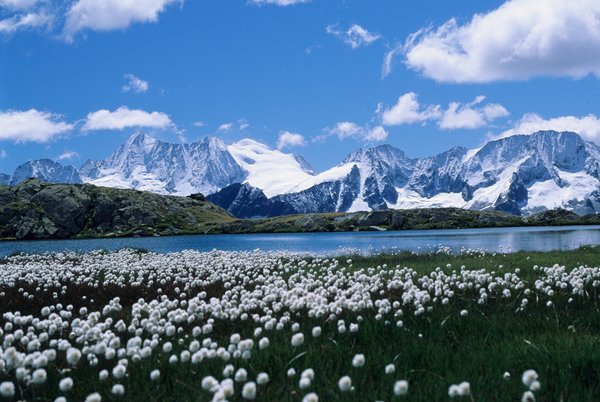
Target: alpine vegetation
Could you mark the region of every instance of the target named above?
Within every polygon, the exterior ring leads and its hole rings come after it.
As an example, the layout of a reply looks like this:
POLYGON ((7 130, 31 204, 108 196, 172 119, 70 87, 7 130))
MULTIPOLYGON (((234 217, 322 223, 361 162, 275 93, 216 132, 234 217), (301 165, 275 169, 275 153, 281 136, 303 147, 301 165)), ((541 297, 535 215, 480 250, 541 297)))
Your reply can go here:
MULTIPOLYGON (((525 259, 523 254, 507 255, 486 254, 413 256, 408 265, 381 263, 392 256, 366 257, 360 260, 303 256, 286 253, 185 251, 165 255, 123 249, 117 252, 67 253, 13 256, 0 261, 0 401, 32 400, 137 401, 317 401, 380 400, 384 401, 479 400, 592 400, 600 391, 600 358, 597 347, 600 268, 584 263, 535 265, 549 256, 541 254, 525 259)), ((570 254, 584 262, 589 249, 570 254)))

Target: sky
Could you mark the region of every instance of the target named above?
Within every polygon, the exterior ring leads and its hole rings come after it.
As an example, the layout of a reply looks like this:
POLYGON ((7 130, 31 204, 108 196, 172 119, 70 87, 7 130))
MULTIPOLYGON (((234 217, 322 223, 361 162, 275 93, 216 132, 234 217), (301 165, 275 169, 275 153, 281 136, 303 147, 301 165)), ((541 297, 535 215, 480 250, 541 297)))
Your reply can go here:
POLYGON ((357 148, 387 143, 402 149, 411 157, 430 156, 455 146, 476 147, 491 139, 548 129, 576 131, 587 140, 600 143, 600 2, 584 0, 441 1, 437 0, 0 0, 0 172, 11 173, 18 165, 32 159, 48 158, 78 167, 88 159, 104 159, 131 135, 141 131, 168 142, 194 142, 206 136, 216 136, 229 143, 250 137, 272 147, 303 155, 319 171, 332 167, 357 148))

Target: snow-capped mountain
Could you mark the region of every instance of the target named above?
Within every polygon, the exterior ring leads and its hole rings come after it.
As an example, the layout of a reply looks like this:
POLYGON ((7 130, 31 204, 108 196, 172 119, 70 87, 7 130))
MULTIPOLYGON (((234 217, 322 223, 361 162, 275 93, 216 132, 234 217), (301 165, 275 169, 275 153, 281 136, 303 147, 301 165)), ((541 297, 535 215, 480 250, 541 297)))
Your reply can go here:
MULTIPOLYGON (((478 210, 495 209, 518 214, 531 214, 545 209, 564 208, 580 213, 600 212, 600 147, 585 141, 576 133, 545 131, 529 135, 518 135, 489 142, 481 148, 470 150, 458 147, 428 158, 410 159, 401 150, 385 145, 359 150, 349 155, 340 165, 313 177, 309 186, 301 183, 290 192, 271 197, 269 201, 278 203, 277 211, 284 210, 288 213, 420 208, 433 207, 459 207, 478 210), (281 203, 288 206, 282 209, 281 203)), ((236 210, 242 210, 240 197, 236 195, 236 210)), ((228 202, 217 201, 219 205, 229 209, 228 202)), ((252 201, 255 205, 259 197, 254 191, 252 201)), ((272 211, 274 207, 267 207, 266 211, 272 211)))
POLYGON ((104 161, 88 161, 81 167, 81 175, 85 181, 96 185, 143 190, 164 194, 188 195, 195 192, 212 193, 230 184, 243 181, 246 174, 229 152, 225 143, 215 137, 208 137, 201 141, 188 144, 174 144, 160 141, 142 133, 138 133, 129 138, 117 151, 104 161))
POLYGON ((29 161, 17 167, 12 175, 8 184, 12 185, 16 185, 29 178, 34 177, 50 183, 82 183, 82 180, 77 169, 70 165, 65 166, 59 163, 49 159, 40 159, 42 160, 29 161))
POLYGON ((213 137, 189 144, 170 144, 140 133, 130 137, 118 150, 105 160, 86 162, 79 171, 48 160, 30 162, 19 167, 10 180, 11 185, 32 176, 55 182, 87 182, 98 185, 146 190, 164 194, 187 195, 198 192, 206 194, 208 199, 240 217, 259 217, 298 213, 439 207, 460 207, 479 210, 496 209, 518 214, 531 214, 545 209, 564 208, 580 213, 600 213, 600 147, 571 132, 544 131, 528 135, 517 135, 489 142, 480 148, 469 150, 460 147, 426 158, 410 158, 402 151, 389 145, 360 149, 350 154, 337 166, 317 174, 302 157, 272 149, 257 141, 246 139, 228 145, 213 137))

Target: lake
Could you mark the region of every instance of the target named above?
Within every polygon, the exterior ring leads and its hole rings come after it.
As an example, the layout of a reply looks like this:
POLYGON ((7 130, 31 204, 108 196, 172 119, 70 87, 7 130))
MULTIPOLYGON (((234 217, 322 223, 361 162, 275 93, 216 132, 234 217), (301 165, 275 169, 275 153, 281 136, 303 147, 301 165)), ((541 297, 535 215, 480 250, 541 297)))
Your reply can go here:
POLYGON ((16 252, 37 253, 67 251, 87 252, 98 249, 115 250, 127 247, 145 249, 159 253, 175 252, 190 249, 202 251, 209 251, 215 249, 233 251, 245 251, 259 249, 265 251, 283 251, 329 255, 351 252, 369 253, 403 251, 426 252, 436 251, 443 247, 453 252, 469 249, 483 250, 490 252, 541 251, 574 249, 584 245, 600 244, 600 226, 562 226, 558 227, 528 227, 394 231, 380 232, 309 233, 279 234, 205 235, 163 237, 103 239, 25 241, 10 241, 0 242, 0 257, 16 252))

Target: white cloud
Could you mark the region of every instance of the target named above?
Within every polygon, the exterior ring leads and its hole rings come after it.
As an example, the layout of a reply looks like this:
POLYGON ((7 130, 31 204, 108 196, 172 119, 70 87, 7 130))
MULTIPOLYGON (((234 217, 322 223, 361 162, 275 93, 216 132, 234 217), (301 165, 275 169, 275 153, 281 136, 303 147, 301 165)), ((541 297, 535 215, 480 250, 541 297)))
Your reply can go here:
POLYGON ((386 77, 391 73, 393 68, 394 62, 397 56, 402 54, 403 50, 403 45, 396 45, 385 54, 382 69, 382 78, 386 77))
POLYGON ((132 74, 125 74, 124 76, 128 81, 122 88, 122 92, 128 92, 130 91, 138 93, 143 93, 148 91, 149 85, 147 81, 143 80, 136 76, 132 74))
POLYGON ((405 45, 404 52, 408 66, 428 77, 441 82, 488 82, 500 80, 522 80, 537 76, 564 76, 579 78, 589 75, 600 76, 600 1, 591 0, 510 0, 491 12, 474 15, 470 22, 461 25, 453 18, 436 29, 424 29, 410 36, 405 45))
POLYGON ((229 122, 230 123, 224 123, 220 125, 217 129, 217 133, 224 132, 230 132, 233 127, 233 123, 229 122))
POLYGON ((570 131, 580 134, 584 139, 600 143, 600 118, 592 114, 583 117, 569 116, 563 116, 547 119, 545 119, 539 115, 534 113, 530 113, 525 115, 516 123, 514 127, 492 138, 502 138, 517 134, 531 134, 540 131, 548 130, 561 131, 570 131))
POLYGON ((383 124, 387 126, 394 126, 404 124, 410 124, 424 122, 428 120, 437 119, 442 116, 440 105, 429 105, 423 108, 418 101, 418 97, 416 93, 410 92, 399 97, 397 103, 392 107, 381 112, 381 119, 383 124))
POLYGON ((124 29, 135 23, 141 23, 156 22, 160 14, 170 5, 176 3, 182 4, 184 0, 77 0, 69 9, 66 14, 66 20, 64 28, 64 32, 66 40, 72 40, 75 34, 83 30, 104 31, 108 31, 124 29))
POLYGON ((150 113, 139 109, 130 109, 124 105, 114 111, 110 111, 105 109, 100 110, 88 114, 83 129, 84 131, 99 130, 122 130, 127 128, 138 127, 155 128, 162 129, 174 126, 168 115, 164 113, 155 111, 150 113))
POLYGON ((5 8, 15 10, 20 10, 29 9, 33 7, 37 2, 39 0, 0 0, 0 8, 5 8))
POLYGON ((73 128, 73 124, 62 121, 62 116, 46 112, 39 111, 35 109, 31 109, 27 111, 16 111, 12 110, 4 111, 0 111, 0 140, 9 140, 17 142, 34 142, 43 143, 48 142, 57 137, 68 132, 73 128))
POLYGON ((369 45, 381 38, 381 36, 377 34, 369 32, 369 31, 357 24, 354 24, 344 32, 337 29, 336 25, 330 25, 326 27, 326 32, 335 36, 351 47, 353 49, 369 45))
POLYGON ((193 123, 193 125, 197 127, 204 127, 205 125, 206 124, 202 121, 199 120, 193 123))
POLYGON ((498 118, 505 117, 509 115, 508 111, 501 104, 487 104, 482 107, 474 107, 480 104, 485 100, 485 96, 479 96, 473 102, 466 104, 462 104, 458 102, 451 102, 441 118, 438 122, 439 127, 446 130, 463 129, 476 129, 486 126, 498 118))
POLYGON ((477 96, 473 102, 464 104, 459 102, 451 102, 447 109, 443 109, 441 105, 436 104, 428 105, 422 105, 418 100, 418 95, 412 91, 399 97, 397 103, 393 106, 386 109, 380 104, 377 111, 379 115, 381 122, 384 126, 396 126, 406 124, 425 123, 428 121, 435 121, 441 129, 449 130, 460 129, 476 129, 486 126, 490 123, 499 118, 508 116, 508 112, 504 106, 495 103, 481 104, 486 100, 485 96, 477 96))
POLYGON ((384 127, 380 126, 377 126, 367 131, 365 136, 363 137, 367 141, 378 142, 386 140, 388 136, 388 134, 384 127))
POLYGON ((277 149, 281 150, 282 149, 288 147, 292 147, 305 146, 306 142, 304 138, 301 134, 287 131, 282 131, 279 135, 277 143, 277 149))
POLYGON ((340 140, 344 140, 350 138, 352 138, 368 142, 376 142, 385 140, 388 135, 387 131, 381 126, 370 127, 366 126, 364 127, 352 122, 347 121, 337 122, 334 127, 325 129, 326 134, 315 137, 314 141, 322 141, 331 136, 335 136, 340 140))
POLYGON ((250 0, 248 1, 250 4, 259 5, 266 5, 287 6, 309 2, 312 0, 250 0))
POLYGON ((8 156, 7 152, 3 149, 0 149, 0 159, 4 159, 8 157, 8 156))
POLYGON ((238 125, 239 131, 243 131, 249 128, 250 126, 250 124, 245 119, 241 119, 239 120, 238 121, 238 125))
POLYGON ((363 130, 363 128, 355 123, 347 121, 342 121, 344 122, 339 122, 332 128, 326 130, 329 134, 337 136, 341 140, 348 138, 360 136, 363 130))
POLYGON ((77 159, 81 156, 77 153, 78 152, 73 151, 66 151, 57 157, 57 160, 61 161, 77 159))
POLYGON ((7 34, 11 34, 17 31, 32 28, 40 28, 48 26, 52 21, 53 17, 44 11, 38 12, 31 12, 23 14, 17 14, 7 18, 0 20, 0 33, 7 34))

